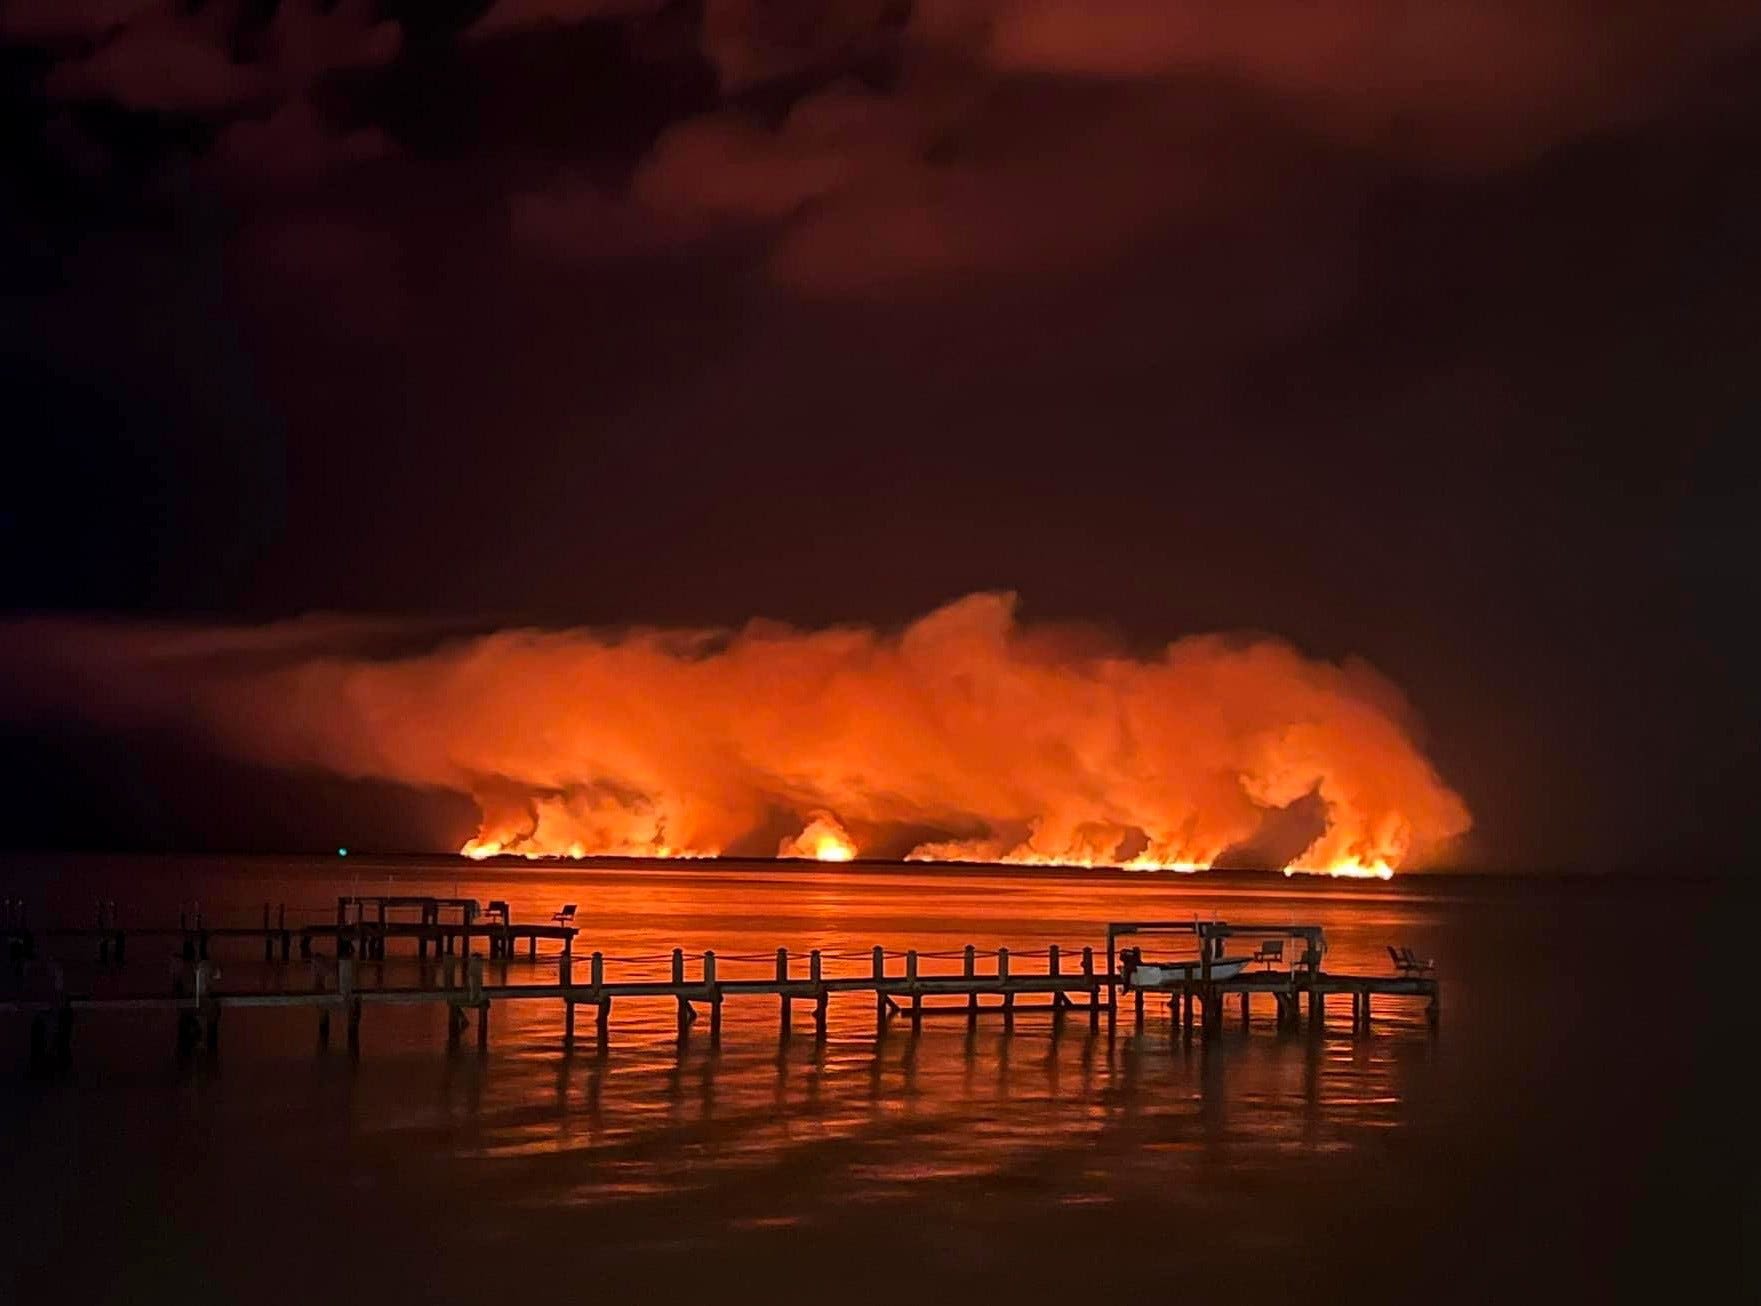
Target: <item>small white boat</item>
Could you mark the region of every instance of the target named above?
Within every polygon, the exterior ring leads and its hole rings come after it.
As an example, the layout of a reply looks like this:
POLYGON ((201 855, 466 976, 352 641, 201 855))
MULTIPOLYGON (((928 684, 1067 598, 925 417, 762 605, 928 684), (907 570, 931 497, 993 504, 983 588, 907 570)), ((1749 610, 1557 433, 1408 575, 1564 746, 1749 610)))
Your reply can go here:
MULTIPOLYGON (((1197 959, 1187 962, 1139 963, 1130 970, 1127 987, 1143 989, 1172 988, 1204 978, 1203 963, 1197 959)), ((1252 957, 1226 957, 1211 960, 1208 978, 1215 981, 1235 978, 1252 962, 1252 957)))

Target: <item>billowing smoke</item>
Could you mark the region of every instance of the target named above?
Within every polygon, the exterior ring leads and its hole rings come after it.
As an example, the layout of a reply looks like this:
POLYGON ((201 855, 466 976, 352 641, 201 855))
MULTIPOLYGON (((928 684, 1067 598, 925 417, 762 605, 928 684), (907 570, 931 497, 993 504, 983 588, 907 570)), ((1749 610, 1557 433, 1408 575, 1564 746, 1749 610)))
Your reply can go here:
POLYGON ((1180 868, 1249 863, 1364 874, 1423 862, 1471 824, 1466 808, 1416 747, 1399 692, 1366 666, 1314 661, 1278 640, 1201 636, 1176 641, 1154 656, 1132 656, 1089 630, 1020 624, 1011 594, 976 594, 942 607, 893 635, 851 626, 810 632, 756 622, 739 631, 512 630, 399 649, 395 631, 305 623, 262 631, 107 631, 37 626, 29 636, 48 670, 22 685, 33 707, 114 718, 125 713, 193 727, 219 748, 249 761, 470 793, 481 807, 481 828, 464 852, 557 855, 897 857, 1180 868))

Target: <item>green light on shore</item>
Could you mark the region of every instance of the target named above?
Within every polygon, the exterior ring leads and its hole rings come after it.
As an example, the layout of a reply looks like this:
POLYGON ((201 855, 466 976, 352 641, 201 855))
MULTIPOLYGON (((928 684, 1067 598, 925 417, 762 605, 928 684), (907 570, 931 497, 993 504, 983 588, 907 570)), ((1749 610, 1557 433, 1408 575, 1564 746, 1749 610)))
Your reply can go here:
POLYGON ((345 847, 338 847, 337 854, 340 857, 344 857, 348 856, 348 849, 345 847))

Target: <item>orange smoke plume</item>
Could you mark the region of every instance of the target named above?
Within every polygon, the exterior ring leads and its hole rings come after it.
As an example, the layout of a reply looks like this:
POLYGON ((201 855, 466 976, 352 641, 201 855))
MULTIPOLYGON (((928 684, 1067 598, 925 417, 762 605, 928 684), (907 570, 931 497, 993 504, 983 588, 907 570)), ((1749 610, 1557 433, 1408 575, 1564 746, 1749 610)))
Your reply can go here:
POLYGON ((1101 645, 1092 633, 1019 624, 1012 595, 977 594, 947 605, 891 636, 856 627, 805 632, 757 622, 738 632, 508 630, 388 659, 326 652, 230 678, 205 697, 207 715, 233 750, 252 759, 471 793, 483 816, 468 855, 880 857, 1197 870, 1220 862, 1377 876, 1424 859, 1470 825, 1469 813, 1415 746, 1398 692, 1364 665, 1317 662, 1272 639, 1185 638, 1146 658, 1101 645))

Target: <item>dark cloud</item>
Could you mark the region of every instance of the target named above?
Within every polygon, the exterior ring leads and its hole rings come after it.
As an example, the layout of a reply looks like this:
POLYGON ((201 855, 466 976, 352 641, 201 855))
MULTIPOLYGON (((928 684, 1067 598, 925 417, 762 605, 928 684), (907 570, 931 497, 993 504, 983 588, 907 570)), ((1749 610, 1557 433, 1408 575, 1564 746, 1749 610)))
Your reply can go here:
POLYGON ((301 91, 330 71, 383 65, 396 55, 402 38, 396 25, 378 20, 373 0, 346 0, 329 7, 316 0, 283 0, 261 26, 242 24, 231 6, 210 3, 191 10, 173 0, 162 0, 158 5, 129 11, 125 21, 105 27, 103 37, 91 51, 56 64, 45 82, 49 95, 60 99, 112 101, 130 109, 205 112, 227 109, 245 103, 277 100, 301 91))

